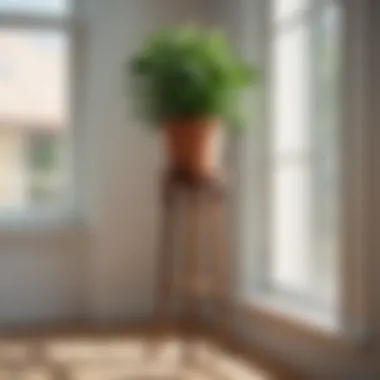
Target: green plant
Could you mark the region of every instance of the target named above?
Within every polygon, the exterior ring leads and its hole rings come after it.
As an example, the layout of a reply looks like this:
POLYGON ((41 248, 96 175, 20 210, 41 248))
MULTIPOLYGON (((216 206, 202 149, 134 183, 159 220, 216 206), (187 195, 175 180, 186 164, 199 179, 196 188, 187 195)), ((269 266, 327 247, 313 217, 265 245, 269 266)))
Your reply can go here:
POLYGON ((156 126, 163 126, 167 121, 211 117, 216 117, 226 122, 229 127, 238 125, 242 115, 241 102, 244 89, 252 84, 257 75, 255 71, 239 59, 232 49, 226 37, 220 32, 209 32, 194 28, 184 28, 177 30, 167 30, 156 32, 145 41, 144 45, 132 60, 130 70, 137 83, 136 93, 138 100, 142 102, 144 115, 150 118, 156 126))

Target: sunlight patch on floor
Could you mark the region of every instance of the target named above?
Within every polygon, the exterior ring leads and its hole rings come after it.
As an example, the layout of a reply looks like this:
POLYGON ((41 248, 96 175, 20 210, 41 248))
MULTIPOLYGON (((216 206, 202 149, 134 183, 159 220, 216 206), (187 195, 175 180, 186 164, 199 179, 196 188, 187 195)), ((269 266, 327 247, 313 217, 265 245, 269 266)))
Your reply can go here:
POLYGON ((169 340, 153 346, 151 342, 140 339, 60 339, 56 339, 21 341, 0 341, 0 380, 132 380, 155 379, 211 380, 215 379, 232 380, 272 380, 270 376, 261 370, 255 368, 240 358, 231 357, 209 344, 202 342, 191 344, 176 340, 169 340))

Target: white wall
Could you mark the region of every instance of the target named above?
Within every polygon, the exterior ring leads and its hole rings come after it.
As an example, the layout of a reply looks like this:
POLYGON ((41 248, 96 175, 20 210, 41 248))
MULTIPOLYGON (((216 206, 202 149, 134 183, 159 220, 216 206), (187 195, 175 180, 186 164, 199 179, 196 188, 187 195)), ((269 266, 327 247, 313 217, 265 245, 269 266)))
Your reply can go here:
POLYGON ((84 299, 82 284, 82 274, 84 266, 85 249, 83 235, 80 229, 67 226, 47 229, 46 225, 40 230, 32 226, 24 227, 21 234, 19 225, 14 229, 3 226, 0 235, 0 327, 17 326, 27 324, 38 324, 66 320, 77 319, 83 311, 84 299))
POLYGON ((181 2, 173 0, 147 1, 104 0, 87 0, 88 9, 86 22, 87 34, 86 38, 88 45, 84 59, 86 71, 85 114, 87 157, 87 193, 89 196, 86 211, 90 221, 93 240, 90 268, 92 275, 90 281, 91 314, 102 319, 144 318, 151 308, 154 283, 154 261, 156 254, 159 219, 159 181, 162 158, 157 137, 142 129, 133 118, 130 108, 130 98, 123 79, 126 58, 131 56, 146 33, 155 27, 195 20, 207 20, 207 9, 203 10, 203 1, 181 2))
POLYGON ((154 263, 156 252, 159 203, 158 195, 159 171, 162 158, 157 137, 141 129, 133 119, 129 106, 130 100, 123 77, 126 61, 135 50, 146 33, 155 27, 192 21, 210 22, 213 18, 213 2, 165 0, 79 0, 77 12, 79 40, 77 52, 80 65, 77 75, 80 91, 76 99, 77 119, 76 143, 79 166, 77 181, 80 188, 84 212, 82 220, 69 219, 37 223, 33 220, 24 226, 0 224, 0 326, 54 322, 80 318, 88 318, 99 321, 134 320, 145 318, 151 308, 154 283, 154 263))

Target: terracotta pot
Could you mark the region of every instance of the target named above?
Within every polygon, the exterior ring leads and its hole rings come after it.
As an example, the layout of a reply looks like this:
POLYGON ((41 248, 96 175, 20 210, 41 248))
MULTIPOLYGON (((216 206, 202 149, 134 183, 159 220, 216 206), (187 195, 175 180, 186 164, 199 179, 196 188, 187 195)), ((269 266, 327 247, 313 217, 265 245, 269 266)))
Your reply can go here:
POLYGON ((214 119, 207 119, 203 120, 199 120, 177 121, 168 123, 165 129, 165 135, 169 161, 169 166, 174 169, 186 171, 194 175, 201 176, 212 174, 219 169, 221 164, 222 144, 222 132, 219 121, 214 119))

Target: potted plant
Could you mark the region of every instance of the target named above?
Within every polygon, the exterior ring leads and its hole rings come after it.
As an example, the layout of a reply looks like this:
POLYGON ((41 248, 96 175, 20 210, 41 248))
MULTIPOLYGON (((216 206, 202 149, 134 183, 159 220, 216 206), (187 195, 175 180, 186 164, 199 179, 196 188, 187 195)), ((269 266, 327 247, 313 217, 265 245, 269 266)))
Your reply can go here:
POLYGON ((220 162, 222 127, 236 128, 240 115, 242 91, 254 81, 254 70, 240 60, 233 51, 223 33, 206 31, 194 28, 184 28, 177 30, 158 31, 147 39, 140 50, 132 59, 131 72, 138 84, 137 91, 138 99, 142 100, 144 115, 149 116, 154 126, 164 130, 170 166, 197 175, 210 175, 218 168, 220 162))

